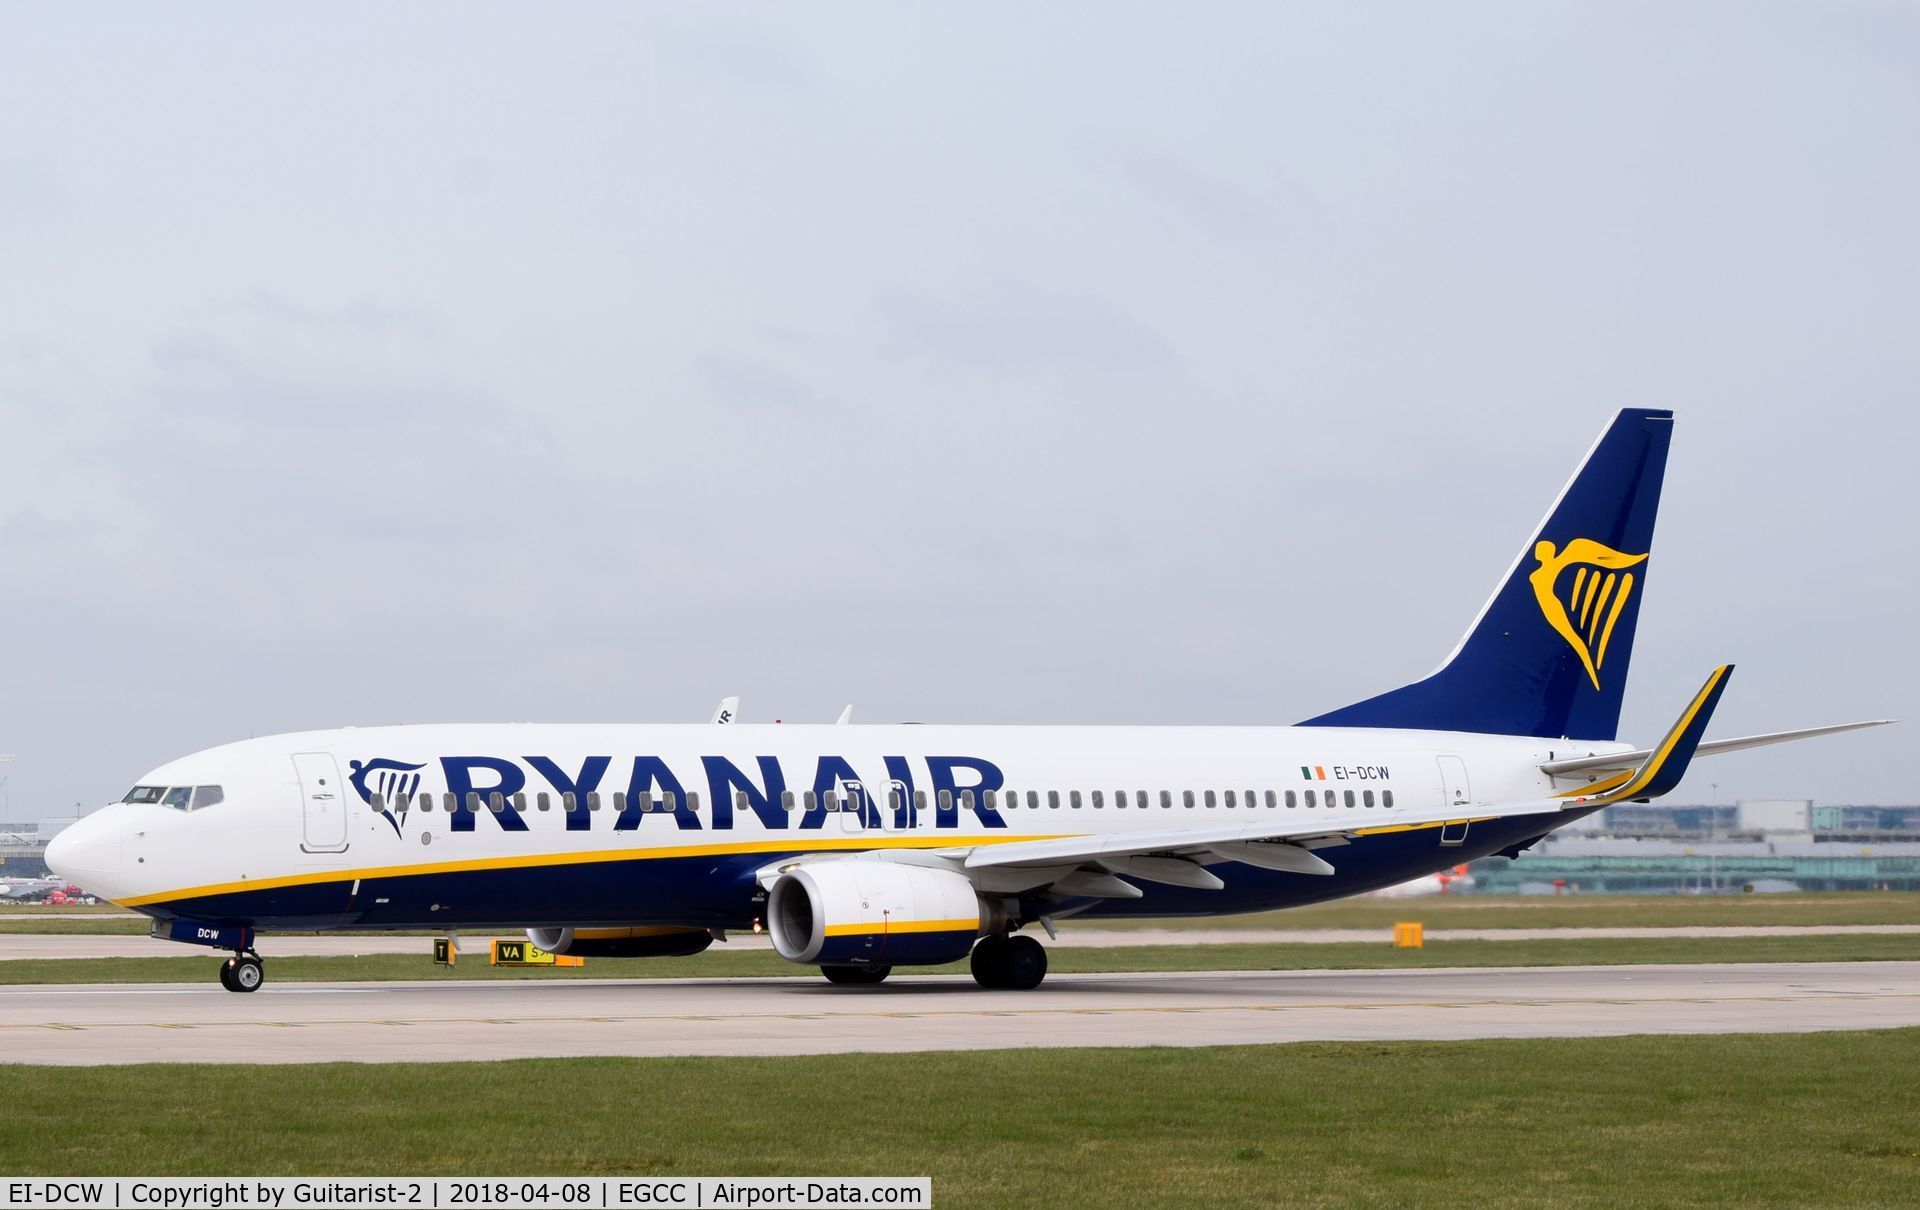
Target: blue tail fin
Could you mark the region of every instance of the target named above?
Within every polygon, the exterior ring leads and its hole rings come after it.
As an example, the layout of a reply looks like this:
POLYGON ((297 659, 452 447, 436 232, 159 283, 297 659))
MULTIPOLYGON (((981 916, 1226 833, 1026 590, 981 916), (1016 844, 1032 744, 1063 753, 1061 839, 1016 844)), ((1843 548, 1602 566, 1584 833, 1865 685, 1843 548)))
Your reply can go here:
POLYGON ((1672 412, 1629 408, 1618 414, 1599 439, 1452 655, 1425 679, 1311 719, 1301 725, 1425 729, 1601 740, 1615 739, 1672 428, 1672 412))

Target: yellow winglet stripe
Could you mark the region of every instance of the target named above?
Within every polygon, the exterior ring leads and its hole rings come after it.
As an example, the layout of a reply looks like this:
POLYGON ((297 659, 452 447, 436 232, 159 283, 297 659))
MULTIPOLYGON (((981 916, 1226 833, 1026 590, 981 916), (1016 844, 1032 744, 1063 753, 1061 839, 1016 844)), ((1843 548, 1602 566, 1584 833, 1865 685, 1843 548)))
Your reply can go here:
POLYGON ((1700 710, 1729 671, 1729 665, 1722 665, 1714 670, 1662 744, 1632 781, 1617 793, 1618 800, 1629 799, 1657 776, 1679 742, 1689 729, 1700 710))

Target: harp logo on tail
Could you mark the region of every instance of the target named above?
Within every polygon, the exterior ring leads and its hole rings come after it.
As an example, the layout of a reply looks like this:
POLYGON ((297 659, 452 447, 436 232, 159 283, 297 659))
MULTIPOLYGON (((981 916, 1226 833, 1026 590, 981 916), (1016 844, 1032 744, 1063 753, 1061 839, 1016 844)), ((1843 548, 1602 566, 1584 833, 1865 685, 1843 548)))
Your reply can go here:
POLYGON ((1599 671, 1604 664, 1610 639, 1637 582, 1631 569, 1648 559, 1648 552, 1632 556, 1586 538, 1577 538, 1557 551, 1554 542, 1542 540, 1535 545, 1534 555, 1539 565, 1528 577, 1546 621, 1562 636, 1579 656, 1596 691, 1600 688, 1599 671))

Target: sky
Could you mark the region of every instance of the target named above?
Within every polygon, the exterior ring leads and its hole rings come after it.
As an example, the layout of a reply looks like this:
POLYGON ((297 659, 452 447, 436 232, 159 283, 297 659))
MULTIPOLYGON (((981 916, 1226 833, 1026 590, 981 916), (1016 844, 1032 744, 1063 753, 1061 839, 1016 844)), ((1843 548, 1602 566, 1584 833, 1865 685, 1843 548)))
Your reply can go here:
POLYGON ((0 4, 0 744, 6 816, 33 818, 109 801, 163 760, 244 736, 337 725, 470 720, 701 722, 723 694, 742 694, 745 720, 889 722, 1286 724, 1422 676, 1451 648, 1595 435, 1619 406, 1673 407, 1677 426, 1621 735, 1650 743, 1717 662, 1741 665, 1712 729, 1719 736, 1888 716, 1908 725, 1713 760, 1675 798, 1920 802, 1908 748, 1920 716, 1915 465, 1920 419, 1920 9, 1900 3, 1342 3, 1313 4, 200 6, 0 4))

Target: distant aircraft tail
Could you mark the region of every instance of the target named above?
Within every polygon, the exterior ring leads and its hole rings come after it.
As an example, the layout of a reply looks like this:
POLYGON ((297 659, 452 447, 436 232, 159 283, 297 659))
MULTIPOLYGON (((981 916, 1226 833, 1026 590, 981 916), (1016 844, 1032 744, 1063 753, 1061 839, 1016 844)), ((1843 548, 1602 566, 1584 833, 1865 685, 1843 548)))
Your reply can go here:
POLYGON ((1305 721, 1302 725, 1427 729, 1599 740, 1615 739, 1648 563, 1672 426, 1671 411, 1627 408, 1618 414, 1600 437, 1455 650, 1439 669, 1424 679, 1305 721))

